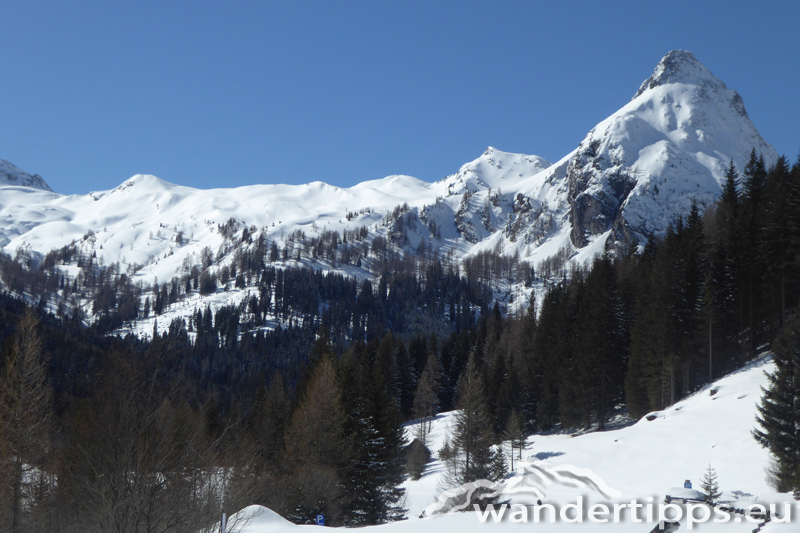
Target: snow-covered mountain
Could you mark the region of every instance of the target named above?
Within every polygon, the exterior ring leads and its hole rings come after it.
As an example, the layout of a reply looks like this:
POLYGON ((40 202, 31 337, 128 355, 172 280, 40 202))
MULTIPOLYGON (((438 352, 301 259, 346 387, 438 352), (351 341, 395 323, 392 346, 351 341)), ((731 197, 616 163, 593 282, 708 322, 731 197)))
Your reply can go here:
MULTIPOLYGON (((778 158, 774 149, 761 137, 747 116, 741 97, 709 72, 689 51, 669 51, 627 105, 593 128, 575 150, 552 165, 542 157, 507 153, 491 147, 452 175, 432 184, 407 176, 391 176, 341 189, 316 180, 304 185, 259 185, 229 189, 202 190, 175 185, 152 176, 136 175, 112 190, 67 196, 54 193, 39 176, 32 176, 0 160, 0 247, 11 256, 21 249, 40 255, 72 243, 107 264, 118 262, 141 281, 168 280, 184 272, 212 252, 215 268, 225 264, 236 250, 252 245, 243 236, 257 234, 283 248, 302 238, 366 228, 366 246, 381 236, 397 252, 416 253, 422 250, 461 260, 487 250, 512 255, 535 266, 556 255, 583 263, 604 249, 608 241, 618 246, 639 245, 648 233, 660 233, 679 215, 687 213, 692 200, 705 207, 717 197, 730 159, 742 170, 753 147, 770 165, 778 158)), ((368 269, 298 254, 287 254, 286 262, 339 270, 354 276, 371 276, 368 269)))
POLYGON ((594 237, 611 230, 615 240, 633 243, 649 232, 660 232, 679 215, 687 213, 693 199, 705 207, 719 195, 721 183, 731 158, 741 171, 753 148, 763 156, 768 165, 775 162, 778 153, 760 135, 748 117, 741 96, 715 77, 688 51, 674 50, 667 54, 628 104, 591 130, 569 161, 567 176, 569 191, 571 238, 575 247, 581 247, 594 237))
POLYGON ((48 184, 44 181, 42 177, 38 175, 32 175, 20 169, 10 162, 0 158, 0 186, 6 185, 28 187, 52 191, 48 184))

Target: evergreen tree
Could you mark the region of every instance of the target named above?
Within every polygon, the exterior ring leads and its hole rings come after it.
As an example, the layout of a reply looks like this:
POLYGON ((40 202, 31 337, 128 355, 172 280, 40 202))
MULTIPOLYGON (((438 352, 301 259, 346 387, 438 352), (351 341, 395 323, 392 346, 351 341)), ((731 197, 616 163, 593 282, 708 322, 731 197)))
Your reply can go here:
POLYGON ((761 254, 763 234, 763 215, 762 202, 767 174, 763 158, 753 150, 748 163, 744 169, 741 200, 741 212, 737 219, 741 240, 739 248, 737 252, 740 256, 740 300, 742 307, 742 329, 747 329, 748 347, 749 354, 754 354, 759 341, 763 340, 761 335, 762 331, 759 326, 762 310, 762 295, 761 286, 763 274, 766 270, 765 258, 761 254))
POLYGON ((499 481, 505 479, 508 474, 508 467, 506 463, 506 457, 502 446, 499 446, 494 450, 494 454, 492 468, 492 479, 499 481))
POLYGON ((769 286, 773 302, 770 307, 776 311, 772 318, 782 326, 786 318, 787 298, 787 287, 796 277, 793 267, 795 263, 798 246, 793 240, 792 224, 791 201, 791 175, 788 163, 785 157, 781 156, 769 171, 764 189, 763 214, 763 238, 759 252, 764 258, 770 280, 769 286))
POLYGON ((264 472, 275 472, 279 467, 285 442, 284 433, 291 414, 291 403, 285 387, 281 373, 277 372, 272 379, 268 388, 261 386, 256 401, 248 421, 248 426, 255 443, 258 460, 257 467, 264 472))
POLYGON ((518 373, 511 373, 512 378, 516 375, 520 382, 516 392, 520 401, 519 412, 524 430, 532 432, 536 427, 537 409, 541 393, 541 384, 538 378, 538 368, 535 351, 535 342, 537 327, 537 311, 534 291, 530 297, 525 315, 522 320, 519 342, 521 348, 517 365, 518 373))
POLYGON ((772 346, 776 371, 768 376, 769 387, 763 390, 764 394, 758 408, 757 421, 761 428, 753 431, 753 435, 757 442, 769 450, 777 465, 775 474, 778 490, 784 492, 800 486, 800 319, 795 318, 787 324, 772 346))
POLYGON ((622 398, 623 394, 625 365, 627 361, 627 330, 624 323, 622 305, 618 290, 616 273, 609 258, 603 257, 595 260, 591 269, 577 296, 578 308, 575 321, 575 330, 581 333, 575 337, 573 369, 565 373, 560 386, 562 402, 560 409, 563 424, 570 425, 580 423, 589 424, 593 415, 600 430, 604 429, 607 415, 622 398), (569 391, 568 399, 564 396, 563 391, 569 391))
POLYGON ((703 493, 703 501, 708 504, 713 506, 717 503, 721 494, 717 480, 717 474, 710 464, 701 482, 701 489, 703 493))
POLYGON ((486 402, 484 385, 475 355, 473 355, 459 381, 458 410, 455 416, 453 443, 458 451, 459 459, 453 476, 458 485, 482 479, 494 479, 492 468, 494 460, 492 425, 486 402))
POLYGON ((559 379, 563 369, 562 363, 569 355, 569 341, 571 334, 570 302, 565 284, 561 283, 549 288, 544 298, 534 338, 532 357, 533 374, 537 382, 542 384, 536 411, 537 425, 540 429, 548 428, 559 420, 559 379))
POLYGON ((406 438, 398 405, 389 395, 388 382, 379 363, 372 366, 370 349, 361 342, 343 356, 341 367, 341 380, 344 402, 347 414, 346 433, 354 448, 354 454, 347 471, 346 487, 348 494, 346 505, 348 525, 378 524, 403 518, 405 511, 402 507, 403 489, 406 438))
POLYGON ((720 211, 724 221, 728 223, 732 223, 736 217, 739 200, 738 196, 739 176, 732 159, 731 159, 727 170, 720 200, 720 211))

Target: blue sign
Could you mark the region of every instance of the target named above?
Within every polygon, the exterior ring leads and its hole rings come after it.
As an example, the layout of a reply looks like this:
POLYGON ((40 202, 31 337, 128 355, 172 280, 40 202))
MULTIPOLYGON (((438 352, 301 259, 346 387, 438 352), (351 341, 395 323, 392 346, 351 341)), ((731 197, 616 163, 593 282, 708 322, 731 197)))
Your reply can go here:
POLYGON ((323 514, 319 514, 317 515, 316 516, 316 525, 324 526, 325 524, 325 518, 323 514))
POLYGON ((692 489, 692 482, 691 484, 690 480, 686 480, 684 484, 684 488, 687 489, 692 489))

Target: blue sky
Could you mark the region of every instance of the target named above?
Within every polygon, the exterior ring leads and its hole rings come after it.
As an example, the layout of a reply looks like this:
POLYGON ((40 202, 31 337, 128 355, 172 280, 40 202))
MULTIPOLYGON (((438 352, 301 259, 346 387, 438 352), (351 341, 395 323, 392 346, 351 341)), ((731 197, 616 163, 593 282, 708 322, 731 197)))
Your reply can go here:
POLYGON ((199 2, 2 2, 0 10, 0 157, 44 178, 59 193, 79 193, 112 188, 135 173, 151 173, 171 182, 202 188, 227 187, 259 183, 302 183, 317 180, 344 186, 393 174, 408 174, 430 181, 441 179, 492 146, 506 151, 535 154, 554 162, 574 148, 595 124, 625 104, 667 51, 676 48, 690 49, 714 74, 741 94, 755 126, 776 149, 794 161, 800 147, 800 39, 797 35, 800 2, 665 2, 357 1, 199 2))

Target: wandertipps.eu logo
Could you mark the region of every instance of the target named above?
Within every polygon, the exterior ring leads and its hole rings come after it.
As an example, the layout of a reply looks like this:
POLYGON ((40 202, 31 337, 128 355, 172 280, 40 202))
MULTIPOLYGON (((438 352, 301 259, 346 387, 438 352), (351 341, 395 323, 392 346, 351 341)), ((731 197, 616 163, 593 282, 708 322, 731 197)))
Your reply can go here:
POLYGON ((495 482, 487 480, 477 480, 442 492, 436 502, 428 506, 424 512, 425 517, 443 513, 464 511, 472 508, 474 504, 488 504, 502 500, 515 495, 525 495, 534 496, 540 500, 545 498, 549 487, 556 485, 578 489, 588 489, 607 498, 619 498, 622 494, 608 485, 592 471, 567 464, 555 465, 545 465, 529 463, 523 463, 512 478, 495 482))
POLYGON ((745 507, 724 503, 714 506, 698 501, 684 501, 681 505, 670 500, 656 502, 656 498, 650 497, 640 500, 620 501, 621 493, 610 487, 591 470, 568 465, 528 464, 523 465, 514 477, 498 482, 482 480, 464 484, 441 493, 437 502, 427 507, 423 516, 474 510, 479 522, 550 523, 560 522, 569 523, 617 523, 628 522, 658 525, 652 531, 671 532, 678 528, 683 520, 687 525, 687 529, 692 530, 694 525, 708 522, 721 523, 740 523, 746 521, 753 524, 762 525, 768 521, 779 523, 792 522, 793 503, 750 503, 745 507), (582 495, 567 503, 554 504, 547 501, 547 490, 553 486, 568 487, 594 493, 594 502, 582 495), (520 500, 520 496, 533 496, 538 499, 535 505, 528 505, 511 502, 520 500), (604 498, 609 502, 597 502, 597 496, 604 498))

